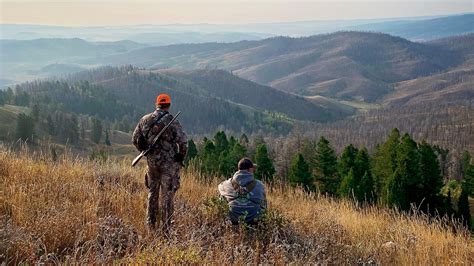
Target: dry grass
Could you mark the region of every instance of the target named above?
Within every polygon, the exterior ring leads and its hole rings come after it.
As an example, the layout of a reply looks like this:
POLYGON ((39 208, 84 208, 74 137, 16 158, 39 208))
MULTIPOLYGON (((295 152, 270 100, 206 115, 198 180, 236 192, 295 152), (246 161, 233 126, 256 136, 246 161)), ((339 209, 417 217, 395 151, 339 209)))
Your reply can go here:
POLYGON ((360 208, 347 201, 334 201, 330 199, 308 195, 297 189, 275 188, 268 193, 271 210, 261 228, 234 228, 225 221, 225 206, 215 198, 217 180, 209 183, 200 182, 203 178, 191 170, 183 173, 182 182, 176 201, 176 213, 172 235, 167 237, 148 233, 144 223, 146 191, 142 183, 144 168, 132 169, 129 165, 129 161, 98 163, 64 157, 55 163, 41 156, 16 155, 3 149, 0 154, 0 183, 1 193, 0 212, 2 225, 0 231, 0 260, 12 264, 23 262, 61 262, 80 263, 103 262, 167 263, 256 264, 276 263, 276 264, 317 262, 335 264, 373 263, 418 265, 423 264, 474 264, 474 243, 468 232, 460 230, 455 231, 441 222, 430 222, 424 216, 408 216, 376 207, 360 208))

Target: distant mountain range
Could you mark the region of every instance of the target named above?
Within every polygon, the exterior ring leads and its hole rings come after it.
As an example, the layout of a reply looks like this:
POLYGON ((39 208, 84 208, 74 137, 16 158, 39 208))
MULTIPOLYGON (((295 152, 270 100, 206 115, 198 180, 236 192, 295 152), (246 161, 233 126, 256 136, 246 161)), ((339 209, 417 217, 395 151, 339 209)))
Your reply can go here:
MULTIPOLYGON (((283 114, 289 118, 304 121, 327 121, 354 114, 354 108, 368 104, 399 106, 430 102, 454 102, 472 97, 474 62, 474 32, 425 42, 415 42, 388 34, 367 32, 344 31, 335 33, 296 38, 290 37, 274 37, 261 40, 250 40, 226 43, 193 43, 161 46, 149 46, 134 41, 90 42, 78 38, 66 39, 0 40, 0 63, 2 84, 8 85, 15 82, 55 76, 63 78, 69 74, 106 65, 119 66, 130 65, 146 69, 147 77, 156 75, 188 84, 177 90, 181 93, 185 88, 193 88, 187 94, 196 94, 195 90, 199 90, 199 97, 216 98, 234 106, 243 106, 257 110, 283 114), (285 104, 285 99, 289 99, 299 107, 293 114, 285 104), (258 96, 244 100, 241 95, 253 95, 258 96)), ((472 19, 473 14, 459 16, 391 22, 380 22, 369 24, 404 25, 416 32, 418 23, 427 23, 440 31, 458 33, 469 30, 463 23, 472 19)), ((132 81, 127 79, 120 83, 112 83, 125 91, 124 84, 133 87, 132 81)), ((128 76, 121 74, 110 79, 119 80, 128 76)), ((105 80, 95 80, 103 84, 110 84, 105 80)), ((152 87, 158 84, 150 83, 152 87)))
POLYGON ((314 96, 318 95, 345 100, 372 102, 378 101, 395 91, 397 83, 442 73, 465 63, 472 50, 472 34, 465 37, 457 37, 454 42, 448 39, 427 43, 418 43, 385 34, 353 32, 340 32, 335 34, 320 35, 302 38, 277 37, 258 41, 245 41, 227 44, 212 43, 202 44, 187 44, 157 47, 148 47, 131 51, 127 53, 112 55, 101 58, 79 61, 83 64, 108 64, 117 65, 130 64, 146 68, 225 69, 241 77, 285 91, 304 96, 314 96))
POLYGON ((152 25, 111 26, 95 27, 77 27, 33 25, 0 24, 0 39, 10 39, 27 40, 43 38, 80 38, 90 41, 110 41, 129 40, 149 45, 164 45, 184 43, 221 42, 234 42, 244 40, 253 40, 262 39, 274 36, 282 36, 301 37, 319 34, 353 30, 360 31, 368 31, 385 33, 413 40, 429 40, 473 32, 474 13, 444 16, 373 19, 341 20, 285 22, 241 24, 229 25, 207 24, 186 24, 152 25))

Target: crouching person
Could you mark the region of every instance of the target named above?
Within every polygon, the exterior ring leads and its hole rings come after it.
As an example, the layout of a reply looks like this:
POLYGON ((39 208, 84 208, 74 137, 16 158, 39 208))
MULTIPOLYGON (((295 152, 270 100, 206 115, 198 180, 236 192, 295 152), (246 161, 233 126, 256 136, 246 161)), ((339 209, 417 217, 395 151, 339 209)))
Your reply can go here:
POLYGON ((241 220, 248 224, 256 224, 266 208, 267 208, 267 204, 264 186, 262 182, 255 179, 253 175, 255 168, 255 166, 249 158, 243 158, 238 163, 238 171, 233 176, 233 177, 219 184, 218 188, 220 195, 229 203, 229 217, 233 225, 237 225, 241 220))

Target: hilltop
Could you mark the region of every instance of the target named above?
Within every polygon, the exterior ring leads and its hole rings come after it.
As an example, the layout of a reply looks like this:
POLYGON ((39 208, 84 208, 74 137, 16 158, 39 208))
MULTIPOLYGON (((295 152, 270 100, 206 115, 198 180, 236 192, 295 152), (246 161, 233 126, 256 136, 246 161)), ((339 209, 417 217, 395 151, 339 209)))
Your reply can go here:
POLYGON ((29 263, 163 263, 167 264, 212 263, 252 263, 261 264, 310 263, 348 264, 363 263, 392 264, 448 264, 453 262, 471 264, 473 245, 468 232, 459 229, 454 231, 442 221, 430 221, 424 216, 414 216, 402 214, 379 207, 362 207, 345 200, 333 200, 321 196, 309 195, 298 189, 275 187, 268 192, 271 210, 264 224, 256 230, 249 228, 233 229, 225 220, 225 209, 216 198, 216 186, 220 178, 215 178, 208 182, 194 170, 188 168, 183 174, 175 205, 176 215, 170 237, 150 236, 145 229, 145 203, 146 193, 142 183, 144 168, 131 169, 128 161, 88 161, 78 157, 60 156, 55 162, 47 155, 39 156, 23 153, 15 154, 2 148, 0 152, 0 183, 4 190, 4 201, 0 208, 0 214, 5 221, 0 232, 0 259, 8 264, 29 263))

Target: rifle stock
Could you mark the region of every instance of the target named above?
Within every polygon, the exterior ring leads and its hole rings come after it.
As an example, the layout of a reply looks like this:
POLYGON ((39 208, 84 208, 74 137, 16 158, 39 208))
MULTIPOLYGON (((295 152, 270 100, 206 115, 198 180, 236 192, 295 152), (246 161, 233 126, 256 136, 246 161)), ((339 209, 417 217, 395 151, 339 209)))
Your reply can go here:
POLYGON ((157 134, 153 140, 152 144, 145 150, 140 153, 132 162, 132 167, 133 167, 145 156, 151 151, 161 136, 177 118, 181 113, 181 111, 179 111, 167 125, 157 134))

